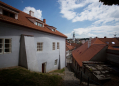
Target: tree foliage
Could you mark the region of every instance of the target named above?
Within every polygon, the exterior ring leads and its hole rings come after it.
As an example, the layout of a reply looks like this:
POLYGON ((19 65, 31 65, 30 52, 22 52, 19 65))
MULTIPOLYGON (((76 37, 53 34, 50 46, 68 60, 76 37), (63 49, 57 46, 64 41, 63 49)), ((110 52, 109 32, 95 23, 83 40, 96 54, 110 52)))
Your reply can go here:
POLYGON ((119 5, 119 0, 99 0, 99 2, 103 2, 104 5, 114 5, 112 4, 116 5, 119 5))

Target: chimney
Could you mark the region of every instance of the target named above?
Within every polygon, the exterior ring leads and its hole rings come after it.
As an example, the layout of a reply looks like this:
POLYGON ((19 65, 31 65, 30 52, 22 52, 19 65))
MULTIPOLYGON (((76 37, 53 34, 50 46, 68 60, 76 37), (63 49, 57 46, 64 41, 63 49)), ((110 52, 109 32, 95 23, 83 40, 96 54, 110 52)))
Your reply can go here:
POLYGON ((103 37, 106 38, 106 36, 103 37))
POLYGON ((34 17, 34 12, 30 10, 29 13, 30 16, 34 17))
POLYGON ((46 23, 46 19, 43 19, 43 23, 47 24, 46 23))
POLYGON ((91 42, 92 38, 91 36, 88 41, 88 49, 91 45, 91 42))

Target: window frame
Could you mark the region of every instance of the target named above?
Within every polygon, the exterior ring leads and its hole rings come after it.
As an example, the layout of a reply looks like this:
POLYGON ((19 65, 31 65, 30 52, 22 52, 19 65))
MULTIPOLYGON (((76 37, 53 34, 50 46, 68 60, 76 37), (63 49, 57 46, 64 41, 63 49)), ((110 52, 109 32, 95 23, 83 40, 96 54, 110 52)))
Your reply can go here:
POLYGON ((52 50, 55 50, 55 42, 52 42, 52 50))
POLYGON ((59 49, 59 42, 57 42, 57 49, 59 49))
POLYGON ((38 42, 37 43, 37 52, 39 52, 43 51, 43 42, 38 42), (38 43, 40 43, 40 45, 38 45, 38 43))
POLYGON ((2 47, 3 48, 0 48, 2 51, 0 54, 5 54, 13 52, 12 51, 12 39, 11 38, 0 38, 1 39, 2 39, 2 43, 1 42, 0 44, 2 44, 2 47), (9 39, 9 43, 5 43, 5 39, 9 39), (9 47, 7 48, 4 46, 7 44, 9 44, 9 47), (5 49, 9 49, 9 52, 5 52, 5 49))

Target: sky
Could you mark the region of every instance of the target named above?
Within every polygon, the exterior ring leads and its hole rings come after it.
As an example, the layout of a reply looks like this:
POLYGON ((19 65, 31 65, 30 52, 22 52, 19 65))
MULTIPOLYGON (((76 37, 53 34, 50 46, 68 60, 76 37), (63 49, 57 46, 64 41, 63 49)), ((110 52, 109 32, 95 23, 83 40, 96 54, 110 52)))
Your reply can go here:
POLYGON ((105 36, 109 38, 115 37, 114 36, 115 32, 116 33, 118 38, 119 36, 119 6, 117 5, 107 6, 109 5, 102 5, 104 4, 98 1, 100 0, 0 0, 1 1, 9 5, 27 13, 29 13, 29 9, 30 10, 34 11, 34 16, 42 20, 45 19, 46 19, 46 23, 51 26, 53 26, 57 28, 57 30, 64 34, 69 38, 72 38, 73 34, 74 31, 75 33, 75 38, 81 38, 96 37, 100 37, 100 38, 105 36))

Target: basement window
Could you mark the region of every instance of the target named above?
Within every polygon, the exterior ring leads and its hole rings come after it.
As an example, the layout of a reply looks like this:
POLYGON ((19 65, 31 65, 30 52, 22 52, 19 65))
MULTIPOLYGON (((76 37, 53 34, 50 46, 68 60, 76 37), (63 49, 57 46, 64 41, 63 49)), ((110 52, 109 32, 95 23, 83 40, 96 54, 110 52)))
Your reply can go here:
POLYGON ((3 15, 8 16, 14 18, 15 18, 15 14, 11 12, 7 11, 3 9, 3 15))
POLYGON ((115 44, 115 42, 112 42, 112 44, 115 44))
POLYGON ((1 39, 0 37, 0 54, 9 53, 11 53, 11 39, 1 39))
POLYGON ((42 42, 38 42, 37 45, 37 51, 43 51, 43 43, 42 42))

